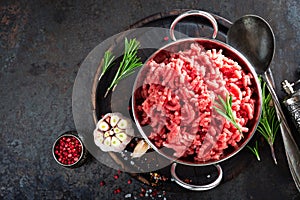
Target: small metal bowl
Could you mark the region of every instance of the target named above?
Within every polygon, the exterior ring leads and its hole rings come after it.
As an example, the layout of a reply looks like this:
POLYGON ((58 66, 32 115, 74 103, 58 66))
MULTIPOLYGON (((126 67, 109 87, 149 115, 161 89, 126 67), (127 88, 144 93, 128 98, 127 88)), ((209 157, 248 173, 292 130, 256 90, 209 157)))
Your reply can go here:
POLYGON ((88 156, 88 152, 84 146, 76 131, 68 131, 59 136, 54 143, 52 149, 52 153, 55 161, 61 166, 68 168, 75 168, 79 167, 86 161, 88 156), (62 138, 68 138, 75 139, 78 141, 81 148, 79 157, 73 162, 69 164, 65 164, 60 161, 58 156, 57 153, 58 150, 56 148, 59 144, 60 146, 60 141, 64 139, 62 138))

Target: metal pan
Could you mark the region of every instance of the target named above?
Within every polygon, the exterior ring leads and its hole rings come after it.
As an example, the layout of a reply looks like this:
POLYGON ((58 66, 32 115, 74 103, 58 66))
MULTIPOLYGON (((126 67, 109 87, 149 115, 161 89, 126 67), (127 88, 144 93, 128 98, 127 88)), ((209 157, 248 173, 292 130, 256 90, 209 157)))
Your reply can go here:
MULTIPOLYGON (((151 126, 147 125, 141 124, 141 118, 137 106, 140 105, 137 93, 144 84, 145 77, 149 75, 149 65, 145 64, 141 69, 138 74, 135 81, 132 94, 133 101, 132 99, 133 116, 139 131, 143 137, 153 149, 163 156, 172 161, 171 173, 176 183, 187 189, 199 191, 208 190, 214 188, 221 182, 223 174, 222 169, 219 163, 228 159, 236 154, 245 147, 255 133, 260 117, 262 100, 260 86, 257 74, 249 61, 238 51, 232 47, 222 42, 215 39, 218 33, 218 27, 216 21, 212 15, 204 11, 192 10, 179 15, 173 22, 170 28, 170 38, 175 41, 161 48, 151 55, 145 63, 147 63, 153 59, 162 60, 157 62, 166 62, 163 60, 168 57, 169 53, 177 52, 182 50, 194 43, 200 44, 202 46, 207 50, 212 49, 222 50, 225 56, 237 62, 241 66, 243 70, 252 74, 253 78, 253 82, 252 89, 254 90, 256 102, 254 117, 247 123, 247 127, 249 130, 238 144, 238 148, 229 148, 225 150, 219 159, 206 160, 202 161, 198 161, 188 158, 183 158, 180 156, 174 156, 174 152, 165 147, 159 148, 148 138, 152 131, 151 126), (177 40, 174 33, 175 27, 178 22, 184 18, 190 16, 198 16, 206 18, 212 25, 214 29, 212 39, 199 37, 197 38, 188 38, 177 40), (179 178, 176 173, 176 165, 178 164, 201 167, 201 166, 214 165, 218 171, 218 176, 216 180, 207 185, 194 185, 186 183, 179 178)), ((218 129, 222 129, 223 124, 222 123, 218 129)), ((161 118, 166 120, 165 116, 161 116, 161 118)), ((163 83, 154 83, 158 85, 163 83)))

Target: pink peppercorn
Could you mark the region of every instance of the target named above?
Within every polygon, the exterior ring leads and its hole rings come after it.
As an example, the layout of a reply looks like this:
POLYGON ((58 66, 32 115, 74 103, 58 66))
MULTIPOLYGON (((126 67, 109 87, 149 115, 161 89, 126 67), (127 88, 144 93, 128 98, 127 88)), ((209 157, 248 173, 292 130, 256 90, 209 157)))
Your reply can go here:
POLYGON ((118 194, 122 191, 120 190, 122 189, 118 188, 114 190, 114 194, 118 194))
POLYGON ((105 182, 103 181, 101 181, 100 184, 101 187, 105 185, 105 182))
POLYGON ((59 138, 54 147, 54 153, 55 157, 58 161, 59 162, 64 165, 71 165, 77 162, 81 156, 82 146, 81 144, 76 137, 70 136, 62 136, 64 137, 59 138))
POLYGON ((118 179, 120 177, 117 175, 118 174, 114 175, 114 179, 118 179))

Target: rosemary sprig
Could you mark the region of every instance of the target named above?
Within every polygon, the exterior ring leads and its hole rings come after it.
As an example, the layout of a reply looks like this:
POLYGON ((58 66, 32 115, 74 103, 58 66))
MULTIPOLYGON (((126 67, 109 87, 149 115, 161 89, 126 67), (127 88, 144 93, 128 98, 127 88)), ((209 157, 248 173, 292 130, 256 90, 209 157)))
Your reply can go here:
MULTIPOLYGON (((125 47, 124 54, 123 58, 115 75, 113 80, 107 90, 105 96, 106 98, 106 96, 110 90, 114 91, 115 88, 121 79, 125 78, 134 73, 135 69, 143 65, 142 64, 142 63, 137 55, 138 48, 140 47, 140 43, 135 39, 131 39, 128 41, 126 37, 125 39, 125 47)), ((109 62, 107 61, 107 63, 111 63, 109 62)))
POLYGON ((278 163, 277 162, 274 150, 274 143, 280 124, 280 123, 277 118, 276 113, 275 107, 272 105, 272 101, 270 93, 266 93, 266 83, 264 82, 260 79, 262 87, 262 113, 261 118, 259 124, 257 128, 258 132, 263 136, 268 143, 270 147, 272 156, 275 163, 276 164, 278 163))
POLYGON ((235 117, 232 111, 232 96, 230 95, 226 95, 226 100, 224 100, 219 94, 218 96, 219 101, 220 99, 221 104, 217 102, 215 102, 217 106, 214 106, 215 110, 222 116, 227 120, 233 124, 236 127, 241 134, 242 132, 241 127, 238 125, 235 119, 235 117))
POLYGON ((255 145, 256 146, 252 147, 248 145, 247 146, 247 147, 256 157, 259 162, 261 160, 260 157, 258 150, 258 143, 256 140, 255 145))
POLYGON ((113 61, 115 57, 115 55, 114 57, 110 51, 106 51, 104 55, 103 63, 102 72, 99 79, 103 78, 102 77, 108 70, 109 69, 113 66, 113 61))

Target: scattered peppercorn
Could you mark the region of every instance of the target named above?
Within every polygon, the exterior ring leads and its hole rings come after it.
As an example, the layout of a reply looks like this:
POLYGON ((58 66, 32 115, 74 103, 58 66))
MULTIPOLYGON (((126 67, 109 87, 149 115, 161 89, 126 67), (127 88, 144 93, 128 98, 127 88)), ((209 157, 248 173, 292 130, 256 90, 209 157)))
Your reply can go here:
POLYGON ((116 179, 116 181, 119 177, 120 176, 116 174, 115 176, 114 174, 114 179, 116 179))
POLYGON ((105 185, 105 182, 103 181, 101 181, 100 184, 101 187, 105 185))
POLYGON ((144 193, 146 192, 145 188, 141 187, 141 192, 144 193))
POLYGON ((145 195, 145 194, 141 192, 139 195, 140 197, 144 197, 145 195))
POLYGON ((157 190, 153 190, 151 194, 154 198, 158 193, 157 190))
POLYGON ((118 188, 114 190, 114 194, 119 194, 121 192, 121 188, 118 188))

